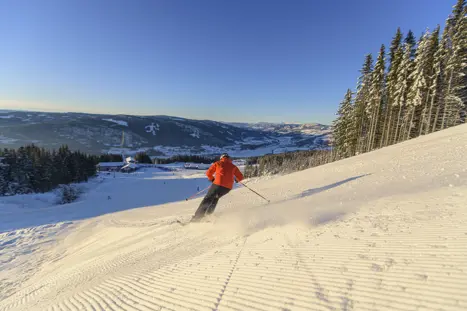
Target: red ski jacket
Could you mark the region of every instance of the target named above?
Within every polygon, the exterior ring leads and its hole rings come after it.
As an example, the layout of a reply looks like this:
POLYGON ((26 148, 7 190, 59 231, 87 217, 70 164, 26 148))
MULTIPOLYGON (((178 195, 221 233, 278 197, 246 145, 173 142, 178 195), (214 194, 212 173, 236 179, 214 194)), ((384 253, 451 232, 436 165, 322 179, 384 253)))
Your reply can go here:
POLYGON ((243 181, 244 177, 238 168, 238 167, 233 164, 230 158, 225 157, 220 160, 212 164, 210 168, 207 170, 206 174, 209 180, 215 184, 229 189, 233 189, 234 177, 238 182, 243 181))

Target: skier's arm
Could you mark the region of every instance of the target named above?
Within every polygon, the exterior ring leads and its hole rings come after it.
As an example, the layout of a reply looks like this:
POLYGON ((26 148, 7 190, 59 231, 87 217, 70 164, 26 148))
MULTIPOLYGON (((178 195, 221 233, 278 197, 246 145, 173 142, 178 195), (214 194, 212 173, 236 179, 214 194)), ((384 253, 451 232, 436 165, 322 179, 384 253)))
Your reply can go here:
POLYGON ((238 168, 239 167, 235 167, 234 172, 234 174, 236 178, 237 182, 241 182, 244 178, 243 174, 241 172, 238 168))
POLYGON ((216 163, 213 163, 210 167, 206 172, 206 175, 211 182, 213 182, 215 178, 214 179, 214 174, 216 170, 216 163))

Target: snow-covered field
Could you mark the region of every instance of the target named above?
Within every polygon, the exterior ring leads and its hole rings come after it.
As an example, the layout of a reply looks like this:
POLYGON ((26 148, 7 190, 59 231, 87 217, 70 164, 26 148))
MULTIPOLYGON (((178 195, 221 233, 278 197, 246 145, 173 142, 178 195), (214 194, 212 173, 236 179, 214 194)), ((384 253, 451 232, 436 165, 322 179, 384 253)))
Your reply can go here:
POLYGON ((132 175, 110 175, 102 182, 94 184, 80 201, 69 205, 32 208, 20 208, 10 202, 1 215, 0 252, 0 310, 467 310, 467 169, 465 158, 467 151, 467 125, 462 125, 363 155, 288 175, 246 184, 272 200, 270 205, 247 189, 239 187, 221 200, 211 222, 179 226, 173 220, 191 218, 201 199, 187 201, 183 199, 208 185, 202 171, 182 170, 172 173, 149 170, 132 175))

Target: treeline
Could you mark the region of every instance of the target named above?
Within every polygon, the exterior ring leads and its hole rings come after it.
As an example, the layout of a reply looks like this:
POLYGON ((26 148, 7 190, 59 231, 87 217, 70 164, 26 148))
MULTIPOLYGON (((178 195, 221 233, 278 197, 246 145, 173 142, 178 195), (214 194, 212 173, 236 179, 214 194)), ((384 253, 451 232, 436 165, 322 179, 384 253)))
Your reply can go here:
POLYGON ((153 163, 150 157, 144 152, 137 152, 135 156, 135 161, 138 163, 149 164, 153 164, 153 163))
POLYGON ((168 164, 178 162, 188 162, 204 164, 210 164, 220 159, 217 157, 198 156, 194 155, 177 155, 166 159, 160 159, 156 158, 154 161, 155 164, 168 164))
POLYGON ((375 63, 371 54, 366 55, 355 92, 348 89, 337 113, 338 118, 334 121, 333 146, 337 157, 344 158, 394 144, 460 124, 465 122, 467 111, 467 12, 465 0, 459 0, 447 20, 441 36, 439 24, 432 32, 426 30, 418 41, 410 30, 405 37, 399 28, 393 38, 387 54, 384 44, 381 47, 375 63))
POLYGON ((99 157, 99 162, 123 162, 124 160, 122 155, 120 154, 101 154, 99 157))
POLYGON ((333 123, 334 128, 332 146, 332 151, 303 151, 274 155, 269 155, 249 159, 245 168, 245 177, 254 177, 282 173, 288 173, 320 165, 394 144, 422 135, 427 134, 466 122, 467 112, 467 11, 465 0, 459 0, 447 20, 442 35, 439 25, 431 32, 427 30, 417 41, 410 29, 405 37, 399 28, 392 40, 388 54, 384 43, 381 47, 375 63, 371 54, 366 55, 355 92, 348 89, 337 113, 337 118, 333 123))
POLYGON ((96 168, 99 158, 95 156, 91 156, 78 152, 71 152, 66 145, 61 147, 57 150, 49 151, 32 145, 16 149, 5 149, 0 151, 0 195, 9 195, 30 193, 37 192, 46 192, 56 188, 57 186, 72 183, 86 181, 92 176, 96 175, 96 168))
POLYGON ((307 151, 300 151, 278 154, 267 155, 259 157, 254 157, 247 159, 247 163, 245 167, 244 174, 246 178, 257 177, 266 175, 283 174, 291 173, 324 164, 328 163, 333 160, 331 151, 327 150, 311 150, 307 151))
MULTIPOLYGON (((103 154, 98 157, 98 162, 122 162, 125 160, 122 154, 103 154)), ((153 164, 152 163, 152 161, 150 157, 144 152, 138 152, 137 154, 136 152, 134 159, 139 163, 153 164)))

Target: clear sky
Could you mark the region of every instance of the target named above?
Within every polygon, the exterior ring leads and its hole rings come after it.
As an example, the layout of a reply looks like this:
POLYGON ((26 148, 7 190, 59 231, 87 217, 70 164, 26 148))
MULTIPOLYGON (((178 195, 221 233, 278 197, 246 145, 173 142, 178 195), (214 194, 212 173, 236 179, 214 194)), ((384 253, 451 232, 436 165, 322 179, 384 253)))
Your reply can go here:
POLYGON ((411 28, 417 37, 427 28, 432 29, 439 23, 442 28, 456 0, 342 0, 338 1, 316 0, 136 0, 0 0, 0 108, 58 111, 75 111, 156 115, 164 114, 192 118, 225 121, 321 122, 329 124, 335 117, 335 112, 347 89, 354 88, 365 53, 377 53, 382 42, 388 46, 398 26, 406 33, 411 28))

